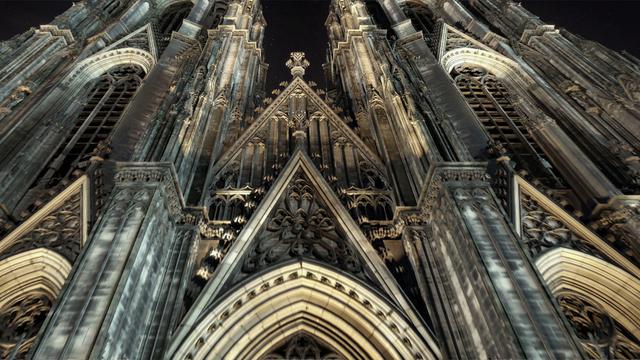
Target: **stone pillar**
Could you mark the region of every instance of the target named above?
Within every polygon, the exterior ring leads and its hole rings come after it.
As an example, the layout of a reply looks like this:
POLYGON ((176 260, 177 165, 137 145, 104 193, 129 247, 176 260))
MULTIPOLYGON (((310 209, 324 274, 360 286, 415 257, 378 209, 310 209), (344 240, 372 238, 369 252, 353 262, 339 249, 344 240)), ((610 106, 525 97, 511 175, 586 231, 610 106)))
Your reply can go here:
POLYGON ((431 224, 430 228, 414 230, 408 241, 421 257, 418 278, 426 278, 431 291, 449 358, 581 358, 582 354, 541 280, 505 218, 488 182, 484 166, 467 164, 436 168, 423 198, 422 211, 431 224))
POLYGON ((124 113, 112 135, 113 151, 110 158, 116 161, 130 161, 136 146, 149 126, 162 102, 167 95, 178 71, 185 52, 194 46, 198 46, 197 41, 178 32, 174 32, 168 45, 158 62, 146 77, 144 82, 129 105, 128 110, 124 113))
POLYGON ((420 75, 422 80, 432 96, 429 100, 443 112, 468 149, 457 149, 462 161, 484 158, 488 139, 465 100, 451 80, 449 76, 439 63, 429 48, 421 32, 417 32, 396 1, 390 0, 379 0, 398 38, 395 47, 406 51, 406 59, 413 65, 420 75))
POLYGON ((69 282, 34 349, 34 358, 58 359, 115 358, 136 358, 159 350, 156 346, 163 346, 154 340, 166 338, 171 317, 180 311, 179 288, 184 276, 185 265, 196 230, 194 216, 185 215, 181 195, 175 181, 175 172, 169 163, 118 163, 115 186, 99 223, 94 227, 93 234, 69 278, 69 282))
POLYGON ((542 113, 538 113, 534 118, 530 118, 526 125, 538 143, 552 160, 556 168, 563 174, 582 201, 586 210, 590 210, 598 204, 606 203, 611 197, 622 194, 558 125, 555 121, 542 113))

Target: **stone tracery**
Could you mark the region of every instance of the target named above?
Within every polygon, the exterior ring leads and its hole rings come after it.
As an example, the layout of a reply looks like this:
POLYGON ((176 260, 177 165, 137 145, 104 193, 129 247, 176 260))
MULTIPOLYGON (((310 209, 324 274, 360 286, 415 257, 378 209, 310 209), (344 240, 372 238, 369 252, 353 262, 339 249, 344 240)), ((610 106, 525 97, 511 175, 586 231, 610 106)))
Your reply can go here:
POLYGON ((287 188, 285 197, 266 226, 265 231, 258 237, 256 245, 244 261, 242 268, 243 273, 250 274, 282 262, 286 259, 314 258, 325 263, 333 265, 354 275, 362 273, 362 266, 355 252, 344 239, 344 235, 338 233, 333 220, 315 197, 313 189, 303 177, 299 177, 287 188))
POLYGON ((287 359, 494 357, 577 357, 579 343, 574 340, 531 264, 533 260, 589 355, 596 357, 637 357, 639 315, 626 299, 637 299, 637 245, 638 199, 620 197, 621 192, 633 193, 634 186, 615 187, 637 175, 633 124, 638 115, 637 64, 596 45, 556 31, 514 4, 492 0, 417 2, 334 0, 327 24, 330 40, 325 73, 329 84, 323 89, 303 78, 309 65, 302 52, 293 52, 287 64, 294 78, 266 97, 263 47, 265 21, 258 1, 107 0, 80 2, 55 23, 0 46, 1 75, 11 73, 16 84, 0 88, 0 112, 7 115, 0 127, 0 159, 0 180, 1 225, 6 233, 30 228, 0 244, 0 269, 26 264, 29 255, 44 262, 37 289, 15 289, 0 270, 0 285, 11 291, 0 297, 0 319, 11 332, 0 335, 4 357, 12 346, 22 357, 35 340, 34 331, 54 303, 76 257, 82 259, 36 351, 59 358, 67 356, 202 358, 209 357, 287 359), (85 212, 76 195, 55 207, 46 203, 83 172, 93 196, 104 188, 110 196, 85 212), (604 150, 603 163, 614 157, 625 164, 614 187, 589 159, 604 150), (4 61, 17 48, 47 52, 32 59, 47 63, 18 73, 11 69, 21 61, 4 61), (4 134, 4 129, 32 137, 28 146, 11 149, 22 140, 4 134), (79 256, 90 226, 94 230, 86 257, 79 256), (546 57, 530 69, 530 50, 546 57), (84 90, 92 91, 87 104, 75 104, 84 90), (6 185, 23 163, 34 165, 6 185), (44 206, 47 215, 29 222, 28 217, 44 206), (37 141, 50 145, 32 160, 37 141), (609 245, 579 222, 588 220, 609 245), (489 188, 487 167, 499 166, 489 188), (39 105, 23 124, 20 116, 30 114, 27 104, 39 105), (576 124, 584 124, 583 132, 564 134, 576 124), (601 144, 586 156, 581 151, 593 144, 601 144), (35 178, 43 189, 28 190, 35 178), (60 140, 50 140, 48 134, 60 132, 60 140), (143 91, 124 109, 139 87, 143 91), (438 345, 432 338, 431 329, 437 329, 438 345), (122 328, 133 336, 117 337, 122 328), (603 146, 599 137, 615 139, 603 146), (194 286, 183 283, 192 276, 194 286))
POLYGON ((292 360, 299 359, 322 360, 344 360, 344 358, 325 345, 316 341, 313 337, 303 333, 294 336, 289 339, 281 346, 265 356, 260 360, 292 360))

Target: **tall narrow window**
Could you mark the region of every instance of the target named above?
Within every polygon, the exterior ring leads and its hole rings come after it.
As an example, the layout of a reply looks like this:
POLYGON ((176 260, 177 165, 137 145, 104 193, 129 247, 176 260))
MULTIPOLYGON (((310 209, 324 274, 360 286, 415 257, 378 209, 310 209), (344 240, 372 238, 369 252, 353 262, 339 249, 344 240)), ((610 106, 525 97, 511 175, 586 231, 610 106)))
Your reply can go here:
POLYGON ((81 161, 86 160, 101 142, 107 140, 141 83, 145 72, 139 67, 132 64, 115 68, 100 77, 91 90, 86 103, 79 115, 74 127, 65 140, 56 152, 46 172, 45 178, 49 186, 52 186, 62 179, 68 177, 78 166, 81 161))
POLYGON ((414 27, 419 31, 423 31, 426 35, 430 36, 434 31, 435 26, 433 13, 429 10, 427 6, 423 4, 414 2, 406 2, 403 8, 404 13, 411 21, 414 27))
POLYGON ((524 169, 542 180, 557 184, 559 181, 545 155, 524 125, 523 117, 513 104, 506 88, 502 82, 483 68, 463 65, 455 68, 452 74, 457 86, 476 115, 490 140, 490 145, 495 151, 503 150, 516 161, 519 168, 524 169))
POLYGON ((163 38, 170 37, 173 31, 177 31, 180 27, 183 21, 188 15, 194 3, 187 1, 186 2, 182 2, 172 5, 165 10, 160 19, 158 26, 159 32, 163 38))

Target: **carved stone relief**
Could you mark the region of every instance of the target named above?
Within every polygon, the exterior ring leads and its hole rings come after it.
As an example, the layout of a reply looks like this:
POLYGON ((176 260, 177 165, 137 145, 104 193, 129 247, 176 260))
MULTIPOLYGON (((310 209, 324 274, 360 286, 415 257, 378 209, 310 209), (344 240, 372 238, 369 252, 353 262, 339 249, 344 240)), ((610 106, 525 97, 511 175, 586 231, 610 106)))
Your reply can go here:
POLYGON ((55 251, 61 254, 72 263, 80 252, 82 237, 82 215, 81 192, 78 192, 65 201, 60 207, 46 216, 30 231, 15 242, 7 249, 0 254, 0 260, 7 258, 13 255, 33 248, 44 247, 55 251))
POLYGON ((260 235, 250 254, 244 261, 242 265, 242 273, 251 274, 275 264, 291 259, 302 258, 310 258, 330 264, 355 275, 362 274, 362 264, 355 251, 338 230, 334 221, 323 207, 317 198, 314 190, 305 178, 299 175, 289 186, 284 197, 260 235))
POLYGON ((299 333, 287 340, 285 344, 282 345, 261 359, 262 360, 296 360, 300 359, 311 360, 344 360, 344 358, 336 353, 328 346, 315 340, 313 337, 304 333, 299 333))
POLYGON ((596 359, 633 359, 640 358, 640 341, 635 338, 624 329, 600 307, 587 301, 586 299, 570 294, 559 295, 557 299, 564 314, 574 330, 589 358, 596 359))
POLYGON ((524 192, 521 192, 521 223, 523 240, 533 258, 545 250, 559 246, 569 247, 600 258, 605 259, 607 258, 596 248, 587 241, 576 234, 559 218, 543 208, 532 196, 524 192))
POLYGON ((1 311, 0 316, 0 358, 7 359, 11 356, 15 359, 25 359, 27 353, 31 347, 39 330, 52 306, 52 300, 46 296, 35 293, 36 294, 28 294, 1 311))
POLYGON ((590 226, 615 248, 636 264, 640 261, 640 244, 638 238, 638 229, 640 229, 640 208, 636 203, 629 206, 624 206, 618 209, 612 209, 604 211, 600 214, 599 219, 593 222, 590 226))

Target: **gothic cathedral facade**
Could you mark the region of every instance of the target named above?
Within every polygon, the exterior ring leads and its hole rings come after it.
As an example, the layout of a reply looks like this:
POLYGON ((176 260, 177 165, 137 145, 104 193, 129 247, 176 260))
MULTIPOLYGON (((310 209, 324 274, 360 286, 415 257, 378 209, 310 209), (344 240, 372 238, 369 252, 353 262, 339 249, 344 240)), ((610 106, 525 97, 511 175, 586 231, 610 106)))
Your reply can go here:
POLYGON ((14 359, 418 359, 553 358, 640 359, 640 60, 547 24, 511 0, 328 0, 326 64, 312 64, 294 48, 286 64, 291 74, 274 89, 267 89, 263 42, 267 22, 259 0, 81 0, 51 22, 0 43, 0 358, 14 359), (321 67, 327 81, 324 87, 304 78, 309 66, 321 67))

